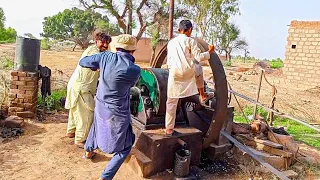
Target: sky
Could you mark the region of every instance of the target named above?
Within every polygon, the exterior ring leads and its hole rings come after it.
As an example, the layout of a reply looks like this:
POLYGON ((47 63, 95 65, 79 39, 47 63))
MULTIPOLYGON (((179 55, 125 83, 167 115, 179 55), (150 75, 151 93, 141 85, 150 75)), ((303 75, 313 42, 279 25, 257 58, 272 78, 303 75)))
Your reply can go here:
MULTIPOLYGON (((233 21, 240 27, 242 36, 248 41, 249 45, 250 56, 254 56, 263 59, 265 58, 270 59, 279 57, 284 58, 285 53, 286 39, 288 35, 288 26, 292 20, 306 20, 310 21, 315 20, 320 20, 320 13, 319 9, 320 5, 320 0, 253 0, 240 0, 240 7, 241 15, 233 18, 233 21)), ((23 35, 25 33, 30 33, 39 38, 42 31, 42 26, 43 18, 47 16, 51 16, 67 8, 70 8, 79 5, 78 0, 0 0, 0 7, 2 7, 5 13, 6 18, 5 27, 12 27, 16 29, 19 35, 23 35)))

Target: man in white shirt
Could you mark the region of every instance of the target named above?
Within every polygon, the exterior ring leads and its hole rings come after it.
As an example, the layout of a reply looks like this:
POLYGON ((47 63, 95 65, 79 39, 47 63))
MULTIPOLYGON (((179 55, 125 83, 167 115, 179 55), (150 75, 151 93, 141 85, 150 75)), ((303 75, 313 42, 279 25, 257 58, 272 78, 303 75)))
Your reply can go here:
POLYGON ((168 86, 165 123, 166 121, 166 135, 172 135, 175 123, 177 105, 180 98, 192 96, 199 93, 201 102, 205 101, 207 97, 204 90, 204 84, 202 68, 199 62, 203 60, 207 60, 210 58, 210 54, 214 52, 214 45, 208 45, 208 51, 202 53, 195 40, 190 37, 192 32, 192 25, 191 21, 187 20, 182 20, 179 24, 179 35, 168 42, 167 49, 167 64, 169 69, 168 86))

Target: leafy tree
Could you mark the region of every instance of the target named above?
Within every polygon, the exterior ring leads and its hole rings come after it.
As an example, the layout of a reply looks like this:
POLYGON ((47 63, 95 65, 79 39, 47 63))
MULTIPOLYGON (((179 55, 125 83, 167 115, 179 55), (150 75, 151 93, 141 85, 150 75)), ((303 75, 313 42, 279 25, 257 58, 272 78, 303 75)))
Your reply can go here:
MULTIPOLYGON (((139 27, 139 31, 136 36, 137 40, 139 40, 147 29, 149 27, 157 23, 160 19, 164 19, 169 17, 169 11, 168 2, 165 0, 154 0, 150 1, 146 0, 124 0, 120 1, 106 0, 78 0, 85 8, 94 10, 95 9, 106 10, 107 14, 115 18, 117 22, 123 33, 127 33, 131 34, 134 23, 139 27)), ((175 8, 175 16, 186 14, 188 10, 186 9, 175 8)))
POLYGON ((0 41, 10 43, 14 42, 17 35, 17 34, 16 30, 10 27, 8 28, 4 28, 0 29, 0 41))
POLYGON ((216 35, 221 31, 222 26, 226 24, 231 16, 239 14, 239 0, 179 0, 186 4, 186 8, 188 8, 190 13, 190 17, 197 25, 197 27, 201 34, 200 38, 208 40, 214 40, 216 35))
POLYGON ((223 25, 219 35, 217 36, 216 43, 217 48, 218 46, 218 51, 223 52, 225 52, 226 56, 226 57, 231 63, 231 53, 235 50, 243 50, 247 48, 248 44, 246 40, 240 36, 240 29, 233 23, 228 23, 224 25, 223 25))
POLYGON ((119 27, 109 24, 109 19, 105 16, 103 16, 99 13, 94 12, 90 10, 81 10, 77 8, 66 9, 62 12, 50 17, 45 17, 43 24, 43 33, 40 35, 47 38, 52 38, 58 40, 69 40, 75 42, 75 44, 80 46, 83 49, 87 48, 92 37, 93 32, 97 29, 104 31, 109 32, 110 35, 116 35, 120 32, 119 27))
POLYGON ((149 27, 148 28, 146 32, 150 36, 152 53, 151 56, 151 63, 155 57, 155 55, 156 49, 162 38, 163 39, 168 39, 168 31, 169 33, 168 26, 169 20, 168 18, 164 18, 159 20, 157 20, 159 21, 149 27))
POLYGON ((160 27, 162 27, 158 24, 154 24, 148 31, 148 34, 152 35, 151 36, 151 47, 152 51, 151 58, 151 63, 155 57, 155 54, 156 48, 160 41, 161 40, 160 35, 160 27))
POLYGON ((3 43, 10 43, 14 42, 17 35, 17 34, 16 30, 10 27, 9 28, 5 28, 4 24, 6 19, 4 12, 2 8, 0 8, 0 42, 3 43))
POLYGON ((3 9, 0 7, 0 29, 4 28, 4 23, 6 19, 6 17, 5 17, 3 9))

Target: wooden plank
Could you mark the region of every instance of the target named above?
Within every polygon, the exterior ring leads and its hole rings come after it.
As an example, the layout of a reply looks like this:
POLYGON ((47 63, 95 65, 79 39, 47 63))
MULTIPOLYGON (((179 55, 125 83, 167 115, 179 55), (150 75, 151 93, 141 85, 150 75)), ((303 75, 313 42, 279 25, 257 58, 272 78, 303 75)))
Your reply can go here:
POLYGON ((246 152, 252 157, 260 163, 265 167, 271 172, 283 180, 290 180, 285 174, 279 171, 272 166, 263 159, 254 153, 246 146, 242 144, 234 138, 229 134, 226 132, 222 130, 220 133, 227 138, 232 142, 233 142, 235 146, 236 146, 242 150, 246 152))
POLYGON ((275 136, 273 136, 273 135, 269 130, 268 135, 268 139, 269 139, 274 142, 279 142, 277 141, 281 142, 286 149, 292 153, 293 153, 294 157, 296 157, 299 149, 299 147, 294 141, 293 137, 291 136, 276 134, 274 133, 275 136))
POLYGON ((283 146, 280 144, 267 140, 263 140, 255 138, 254 139, 255 142, 263 144, 267 146, 273 147, 279 149, 283 149, 283 146))
POLYGON ((261 144, 275 148, 279 149, 283 149, 283 146, 280 144, 267 140, 263 140, 251 137, 248 135, 243 134, 239 134, 238 136, 243 137, 249 140, 254 141, 261 144))
POLYGON ((259 143, 254 141, 239 137, 236 137, 236 139, 241 141, 246 145, 248 145, 257 149, 258 150, 267 152, 273 155, 277 155, 281 157, 289 158, 293 158, 293 154, 289 152, 282 150, 278 149, 262 144, 259 143))

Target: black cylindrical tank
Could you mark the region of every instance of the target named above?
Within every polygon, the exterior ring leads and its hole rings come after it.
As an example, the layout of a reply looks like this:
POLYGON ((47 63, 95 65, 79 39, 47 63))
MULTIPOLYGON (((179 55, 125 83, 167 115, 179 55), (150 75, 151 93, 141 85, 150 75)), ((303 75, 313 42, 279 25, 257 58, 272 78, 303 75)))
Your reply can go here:
POLYGON ((37 39, 33 39, 22 37, 17 37, 16 40, 16 49, 14 65, 14 70, 22 71, 33 72, 37 71, 38 69, 40 54, 40 41, 37 39))

